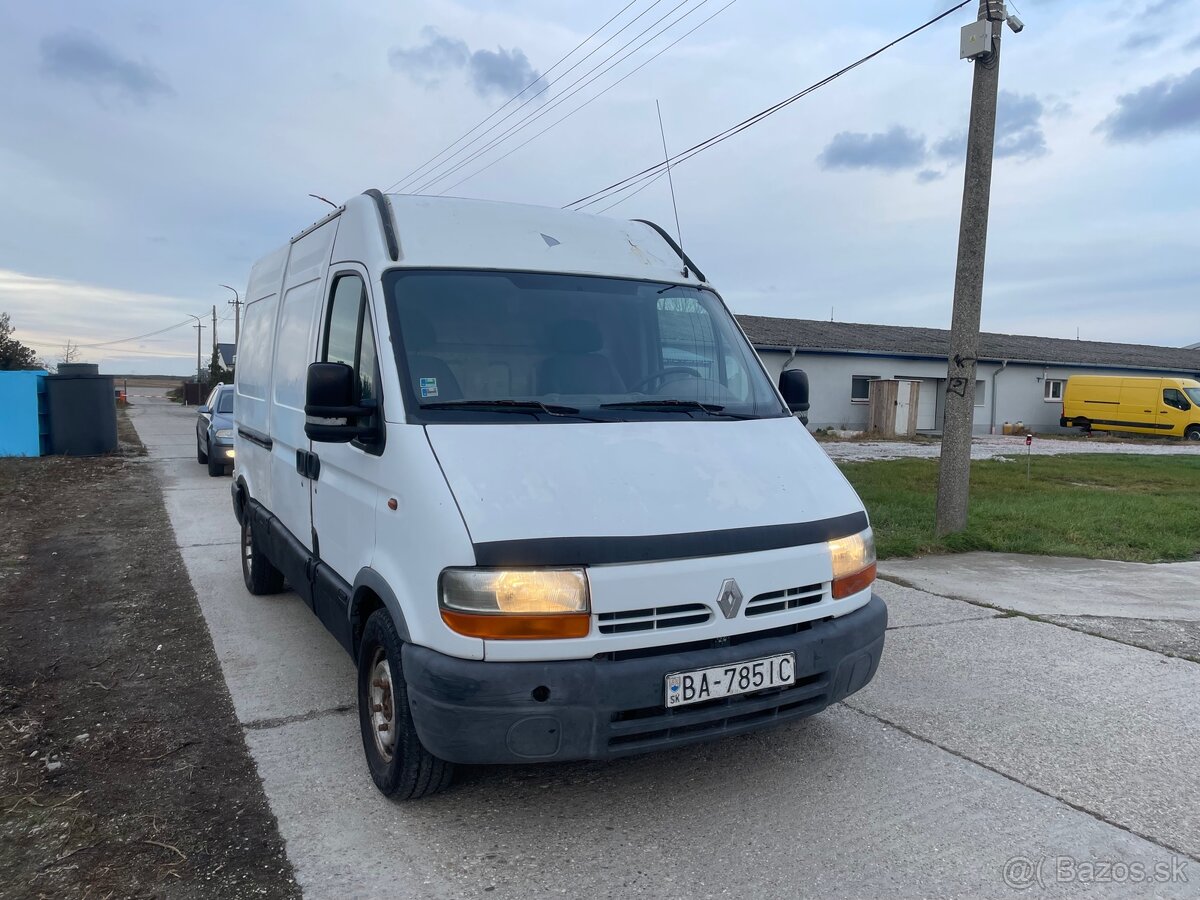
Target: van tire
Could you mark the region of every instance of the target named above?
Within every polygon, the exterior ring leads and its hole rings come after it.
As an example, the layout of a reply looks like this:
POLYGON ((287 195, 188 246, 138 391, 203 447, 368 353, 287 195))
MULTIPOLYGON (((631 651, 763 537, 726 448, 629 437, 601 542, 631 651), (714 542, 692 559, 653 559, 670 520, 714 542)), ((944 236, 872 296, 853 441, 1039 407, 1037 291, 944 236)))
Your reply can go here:
POLYGON ((364 628, 358 655, 358 707, 363 746, 372 780, 383 794, 396 800, 418 799, 436 793, 449 785, 453 777, 454 765, 434 756, 421 744, 412 719, 402 667, 402 642, 386 609, 378 609, 370 616, 364 628), (381 733, 378 724, 389 724, 389 728, 381 733), (372 709, 376 703, 383 709, 372 709))
POLYGON ((246 587, 252 595, 266 595, 280 593, 284 587, 284 575, 265 556, 254 539, 249 510, 243 514, 240 548, 243 576, 246 587))
POLYGON ((1190 425, 1185 431, 1184 435, 1185 439, 1195 441, 1200 441, 1200 425, 1190 425))

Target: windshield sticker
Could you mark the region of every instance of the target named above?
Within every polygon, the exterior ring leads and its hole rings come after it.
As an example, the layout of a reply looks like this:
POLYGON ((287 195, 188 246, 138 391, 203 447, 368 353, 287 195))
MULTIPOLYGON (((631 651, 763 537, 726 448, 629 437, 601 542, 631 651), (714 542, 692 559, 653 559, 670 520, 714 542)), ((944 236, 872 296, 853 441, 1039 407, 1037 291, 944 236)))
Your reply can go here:
POLYGON ((419 381, 420 394, 421 398, 438 397, 437 378, 429 378, 421 377, 419 381))

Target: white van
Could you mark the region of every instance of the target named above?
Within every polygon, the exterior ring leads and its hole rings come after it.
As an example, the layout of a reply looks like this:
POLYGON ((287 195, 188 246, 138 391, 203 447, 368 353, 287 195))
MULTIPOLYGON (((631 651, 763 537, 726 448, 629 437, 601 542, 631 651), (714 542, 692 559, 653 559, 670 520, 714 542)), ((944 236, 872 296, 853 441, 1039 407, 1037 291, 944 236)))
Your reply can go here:
POLYGON ((251 594, 281 591, 286 579, 357 662, 360 726, 371 775, 382 792, 400 798, 424 796, 448 784, 453 763, 506 763, 613 758, 757 729, 810 715, 867 685, 877 669, 884 642, 887 608, 872 592, 876 565, 869 521, 853 489, 792 413, 808 402, 803 372, 785 372, 778 392, 719 296, 666 233, 655 225, 520 205, 369 192, 353 199, 253 266, 236 370, 234 508, 242 530, 243 575, 251 594))

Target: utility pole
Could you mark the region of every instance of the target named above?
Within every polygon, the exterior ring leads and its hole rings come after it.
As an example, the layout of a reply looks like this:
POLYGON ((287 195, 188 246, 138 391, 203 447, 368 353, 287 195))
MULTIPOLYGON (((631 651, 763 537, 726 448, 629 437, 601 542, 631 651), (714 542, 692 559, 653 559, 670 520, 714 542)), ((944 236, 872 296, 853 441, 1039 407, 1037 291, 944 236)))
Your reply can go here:
POLYGON ((214 354, 217 349, 217 327, 216 308, 214 303, 212 310, 212 347, 214 354))
POLYGON ((204 327, 199 316, 192 314, 188 315, 196 320, 196 325, 194 326, 197 330, 197 360, 196 381, 197 385, 202 384, 202 379, 201 374, 202 370, 201 357, 201 351, 202 331, 204 327))
POLYGON ((242 304, 238 291, 233 287, 223 284, 218 285, 233 292, 236 299, 227 302, 234 306, 235 316, 235 354, 237 345, 240 339, 240 307, 242 304))
MULTIPOLYGON (((968 133, 956 274, 954 289, 936 514, 936 529, 938 536, 961 531, 967 526, 974 403, 996 115, 1002 27, 1008 17, 1003 0, 980 0, 977 21, 962 30, 960 58, 972 59, 974 66, 972 95, 968 133)), ((1015 34, 1025 26, 1014 16, 1008 23, 1015 34)))

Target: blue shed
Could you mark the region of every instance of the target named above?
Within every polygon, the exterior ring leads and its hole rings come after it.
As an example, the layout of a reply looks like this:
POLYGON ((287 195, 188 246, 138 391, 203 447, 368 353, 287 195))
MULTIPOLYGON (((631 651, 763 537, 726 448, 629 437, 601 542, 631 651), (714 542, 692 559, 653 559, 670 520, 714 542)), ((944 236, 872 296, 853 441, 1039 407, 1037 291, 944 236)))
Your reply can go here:
POLYGON ((49 452, 49 425, 45 389, 45 379, 47 372, 43 370, 23 370, 19 371, 0 371, 0 456, 39 456, 49 452))

